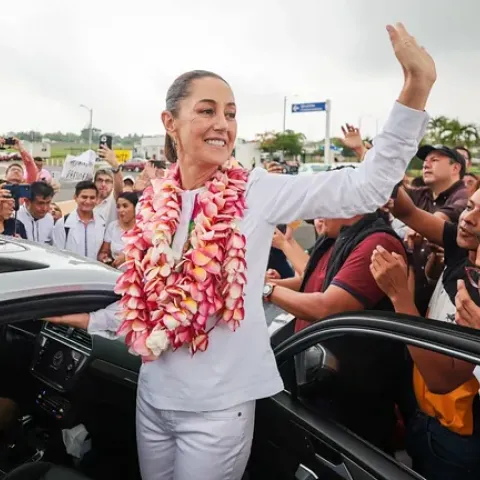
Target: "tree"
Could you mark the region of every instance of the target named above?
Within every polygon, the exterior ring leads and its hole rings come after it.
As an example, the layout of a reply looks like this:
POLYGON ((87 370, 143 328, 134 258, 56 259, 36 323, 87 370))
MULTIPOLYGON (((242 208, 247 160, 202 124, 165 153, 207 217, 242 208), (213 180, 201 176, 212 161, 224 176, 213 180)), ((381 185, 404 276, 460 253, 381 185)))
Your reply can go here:
POLYGON ((286 130, 285 132, 276 134, 276 142, 279 150, 283 151, 288 154, 292 156, 299 155, 303 152, 303 145, 306 138, 304 134, 290 130, 286 130))
POLYGON ((266 132, 262 134, 257 134, 256 138, 260 143, 260 149, 264 152, 268 153, 271 155, 278 151, 282 151, 291 156, 300 155, 303 151, 303 146, 305 139, 304 134, 290 130, 286 130, 285 132, 266 132))
POLYGON ((260 144, 260 148, 263 152, 268 153, 271 155, 278 150, 276 143, 276 133, 272 131, 273 132, 265 132, 261 134, 256 134, 256 139, 260 144))
POLYGON ((422 143, 437 144, 445 144, 449 146, 463 145, 469 148, 479 145, 480 135, 477 125, 472 124, 463 124, 457 119, 453 119, 443 116, 431 118, 428 126, 426 135, 422 143))

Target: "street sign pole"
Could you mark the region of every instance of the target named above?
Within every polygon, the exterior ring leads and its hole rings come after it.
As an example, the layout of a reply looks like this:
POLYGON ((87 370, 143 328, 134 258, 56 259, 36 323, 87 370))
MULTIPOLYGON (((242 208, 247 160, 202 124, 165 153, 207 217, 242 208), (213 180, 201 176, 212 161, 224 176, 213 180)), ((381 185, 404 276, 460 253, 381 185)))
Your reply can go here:
POLYGON ((325 103, 326 103, 326 109, 325 107, 326 115, 325 133, 324 156, 324 163, 328 165, 331 164, 330 137, 330 133, 331 111, 331 102, 328 98, 325 103))

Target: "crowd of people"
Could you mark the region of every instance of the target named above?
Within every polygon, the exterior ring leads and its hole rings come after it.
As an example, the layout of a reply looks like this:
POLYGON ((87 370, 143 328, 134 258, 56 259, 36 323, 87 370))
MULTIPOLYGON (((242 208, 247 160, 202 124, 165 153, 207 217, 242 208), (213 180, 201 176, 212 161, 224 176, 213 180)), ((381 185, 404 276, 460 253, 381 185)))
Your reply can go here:
MULTIPOLYGON (((170 87, 162 120, 167 132, 165 150, 170 169, 149 165, 137 179, 123 178, 113 151, 103 147, 98 153, 112 168, 95 171, 94 179, 80 182, 75 187, 76 210, 63 216, 52 202, 58 186, 45 169, 17 144, 24 165, 10 164, 4 181, 9 184, 30 183, 29 198, 11 199, 10 190, 0 189, 0 232, 51 245, 125 270, 117 286, 124 299, 103 310, 48 319, 88 329, 89 333, 115 336, 119 325, 116 315, 123 314, 120 329, 131 349, 144 358, 139 385, 137 425, 140 463, 143 479, 241 479, 252 442, 255 400, 277 394, 283 387, 270 346, 261 301, 271 302, 295 317, 296 332, 335 313, 364 310, 393 311, 480 329, 480 302, 477 263, 480 233, 480 193, 469 150, 462 146, 419 145, 429 120, 424 107, 436 77, 434 62, 401 25, 387 29, 405 76, 405 84, 386 124, 372 144, 365 145, 358 130, 348 125, 344 130, 345 144, 359 155, 358 168, 349 167, 314 175, 281 175, 282 166, 271 163, 247 173, 230 158, 236 136, 235 105, 230 86, 215 73, 200 71, 185 73, 170 87), (317 240, 307 252, 293 238, 300 219, 314 224, 317 240), (423 161, 422 176, 414 179, 404 175, 414 155, 423 161), (219 325, 218 314, 234 331, 219 325), (203 351, 192 360, 191 352, 203 351)), ((415 470, 430 480, 478 479, 480 473, 479 372, 475 365, 415 347, 377 339, 341 337, 328 342, 328 348, 340 359, 345 373, 334 392, 332 416, 388 454, 395 454, 394 436, 400 422, 406 430, 406 448, 415 470)), ((319 402, 324 392, 314 392, 312 402, 319 402)))
MULTIPOLYGON (((405 177, 395 190, 390 201, 376 212, 342 219, 317 218, 313 220, 318 240, 310 251, 305 252, 295 240, 292 226, 275 230, 273 247, 284 256, 271 255, 265 291, 268 300, 296 317, 295 328, 299 331, 319 319, 341 312, 362 310, 393 311, 448 322, 479 327, 480 316, 476 258, 479 247, 478 212, 480 197, 477 183, 474 188, 469 181, 477 177, 467 171, 472 166, 470 152, 465 147, 427 146, 418 149, 416 156, 424 161, 421 179, 405 177), (292 272, 282 276, 286 264, 292 267, 292 272), (468 305, 469 315, 463 314, 465 301, 468 305), (469 278, 465 269, 467 264, 472 268, 469 278)), ((335 395, 336 413, 348 427, 392 455, 398 416, 396 410, 400 405, 407 430, 407 448, 415 469, 429 479, 477 478, 479 471, 480 440, 477 419, 480 412, 478 398, 479 385, 473 365, 410 346, 409 357, 413 362, 413 375, 403 381, 405 364, 404 350, 393 342, 363 338, 342 339, 326 342, 329 349, 342 360, 342 369, 348 373, 335 395), (429 446, 433 441, 441 456, 429 446), (350 401, 353 395, 356 399, 354 409, 350 401), (406 390, 413 394, 405 399, 406 390)), ((360 137, 356 135, 349 140, 361 143, 360 137)))
MULTIPOLYGON (((92 179, 79 182, 75 185, 74 200, 76 204, 74 210, 64 215, 60 207, 53 200, 60 188, 60 184, 54 180, 50 172, 43 165, 42 159, 32 157, 23 147, 19 140, 15 139, 15 147, 20 153, 23 163, 10 163, 5 173, 5 178, 0 180, 0 234, 22 238, 48 245, 117 267, 121 266, 125 260, 123 253, 123 233, 131 229, 135 222, 135 208, 143 190, 150 184, 150 179, 160 177, 165 170, 160 162, 150 163, 144 172, 135 180, 130 177, 123 178, 114 151, 106 147, 99 148, 98 156, 107 162, 111 168, 97 169, 92 175, 92 179), (9 187, 16 186, 28 186, 27 194, 19 194, 9 187)), ((0 137, 0 144, 6 140, 0 137)))

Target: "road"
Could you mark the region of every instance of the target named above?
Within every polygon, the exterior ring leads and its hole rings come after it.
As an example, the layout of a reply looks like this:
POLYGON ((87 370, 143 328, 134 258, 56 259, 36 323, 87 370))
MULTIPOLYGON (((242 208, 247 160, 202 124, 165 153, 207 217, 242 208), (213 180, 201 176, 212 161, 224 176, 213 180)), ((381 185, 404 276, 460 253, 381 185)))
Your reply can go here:
MULTIPOLYGON (((294 237, 301 246, 306 249, 312 246, 315 240, 314 231, 311 225, 304 223, 295 231, 294 237)), ((61 188, 59 192, 55 197, 56 202, 73 200, 74 192, 75 182, 61 182, 61 188)), ((60 177, 61 169, 57 167, 49 167, 49 170, 57 180, 60 177)), ((131 172, 127 172, 126 176, 135 177, 139 174, 131 172)))

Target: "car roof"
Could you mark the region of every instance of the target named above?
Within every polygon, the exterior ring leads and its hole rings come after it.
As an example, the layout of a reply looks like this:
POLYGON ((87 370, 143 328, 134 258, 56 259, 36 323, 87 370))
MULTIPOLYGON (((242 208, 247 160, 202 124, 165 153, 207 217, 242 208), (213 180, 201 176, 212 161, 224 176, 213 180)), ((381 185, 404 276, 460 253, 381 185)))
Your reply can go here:
POLYGON ((0 302, 29 298, 33 296, 72 292, 112 292, 120 272, 99 262, 93 261, 66 251, 60 251, 53 247, 23 240, 14 239, 0 235, 0 302))

